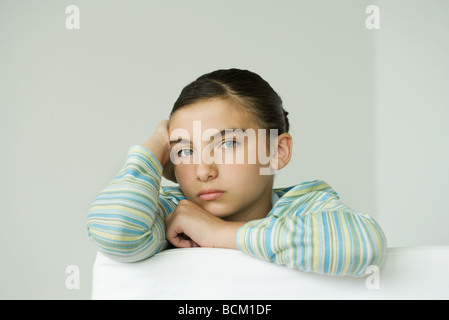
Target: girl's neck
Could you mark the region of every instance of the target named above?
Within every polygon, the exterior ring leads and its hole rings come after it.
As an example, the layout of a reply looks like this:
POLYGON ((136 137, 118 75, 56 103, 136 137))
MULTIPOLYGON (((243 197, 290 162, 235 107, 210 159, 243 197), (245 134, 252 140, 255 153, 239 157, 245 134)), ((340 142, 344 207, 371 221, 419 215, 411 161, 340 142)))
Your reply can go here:
POLYGON ((247 222, 251 221, 265 218, 271 209, 272 207, 272 186, 271 188, 267 188, 265 192, 259 198, 254 200, 251 204, 232 215, 222 219, 226 221, 241 222, 247 222))

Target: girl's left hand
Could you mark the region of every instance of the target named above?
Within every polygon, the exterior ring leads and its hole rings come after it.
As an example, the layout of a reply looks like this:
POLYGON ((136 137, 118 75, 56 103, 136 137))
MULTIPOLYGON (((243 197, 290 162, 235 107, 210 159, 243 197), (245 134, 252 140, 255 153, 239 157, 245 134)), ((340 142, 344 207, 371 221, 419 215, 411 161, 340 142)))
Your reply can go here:
POLYGON ((189 247, 204 247, 227 248, 237 249, 237 243, 236 238, 238 229, 245 222, 227 222, 215 216, 202 208, 193 202, 188 200, 181 200, 173 212, 165 218, 166 239, 176 247, 186 248, 189 247))

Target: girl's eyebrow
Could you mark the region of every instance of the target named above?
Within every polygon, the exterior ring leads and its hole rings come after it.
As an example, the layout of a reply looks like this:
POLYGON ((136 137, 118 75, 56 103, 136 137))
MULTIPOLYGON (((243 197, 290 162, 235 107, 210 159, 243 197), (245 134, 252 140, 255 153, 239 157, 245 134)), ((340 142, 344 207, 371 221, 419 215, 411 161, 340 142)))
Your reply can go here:
POLYGON ((243 129, 235 128, 226 128, 228 129, 224 129, 219 132, 218 132, 210 137, 210 140, 215 139, 215 138, 220 136, 222 137, 226 135, 226 133, 231 133, 235 131, 236 130, 241 130, 243 129))
MULTIPOLYGON (((242 131, 246 131, 240 128, 228 128, 220 131, 210 137, 210 140, 214 139, 219 136, 225 136, 227 132, 228 133, 232 133, 236 131, 237 129, 237 132, 242 131)), ((191 141, 188 139, 179 137, 178 139, 170 141, 170 146, 171 146, 177 143, 182 143, 191 144, 191 141)))
POLYGON ((175 140, 171 140, 170 142, 170 146, 171 146, 177 143, 183 143, 190 144, 190 140, 189 139, 179 138, 175 140))

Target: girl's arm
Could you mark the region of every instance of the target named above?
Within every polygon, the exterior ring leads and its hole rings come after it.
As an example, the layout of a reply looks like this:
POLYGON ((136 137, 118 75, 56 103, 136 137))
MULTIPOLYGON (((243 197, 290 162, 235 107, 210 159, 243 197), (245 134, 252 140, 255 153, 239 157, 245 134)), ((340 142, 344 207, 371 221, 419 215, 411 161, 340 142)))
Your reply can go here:
POLYGON ((143 260, 164 249, 168 244, 165 238, 165 230, 164 219, 177 205, 168 197, 160 196, 159 192, 163 167, 162 163, 168 161, 167 155, 168 141, 157 132, 161 129, 159 125, 154 135, 141 146, 134 146, 129 149, 127 160, 119 173, 103 191, 97 195, 88 212, 87 224, 88 234, 90 238, 103 253, 117 260, 129 262, 143 260))
POLYGON ((248 254, 292 268, 328 275, 340 275, 361 276, 365 275, 367 267, 371 265, 382 266, 386 251, 386 240, 381 229, 373 219, 366 214, 353 211, 340 202, 334 193, 319 191, 318 197, 326 200, 308 204, 307 206, 292 202, 289 206, 283 208, 280 215, 270 215, 265 219, 249 222, 240 228, 237 237, 237 242, 239 249, 248 254))

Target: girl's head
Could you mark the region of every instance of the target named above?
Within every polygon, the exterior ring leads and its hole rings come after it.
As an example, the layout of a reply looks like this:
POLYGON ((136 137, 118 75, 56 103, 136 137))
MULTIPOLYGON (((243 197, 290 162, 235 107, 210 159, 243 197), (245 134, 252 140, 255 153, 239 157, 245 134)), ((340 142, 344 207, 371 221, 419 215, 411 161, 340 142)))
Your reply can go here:
POLYGON ((175 103, 170 115, 170 117, 177 111, 182 108, 193 104, 201 100, 216 98, 222 99, 230 103, 231 105, 236 106, 247 112, 257 121, 261 128, 268 130, 271 129, 277 129, 279 134, 289 131, 288 113, 283 108, 281 98, 263 78, 256 74, 247 70, 233 69, 227 70, 219 70, 203 75, 185 87, 175 103))
POLYGON ((256 74, 245 70, 231 69, 229 70, 218 70, 202 76, 185 87, 175 103, 170 115, 169 128, 171 151, 171 158, 174 163, 174 176, 172 180, 177 181, 186 197, 222 219, 246 221, 264 217, 271 207, 271 197, 274 175, 261 174, 262 170, 283 168, 291 159, 292 139, 288 132, 289 128, 287 113, 283 108, 281 99, 266 81, 256 74))

